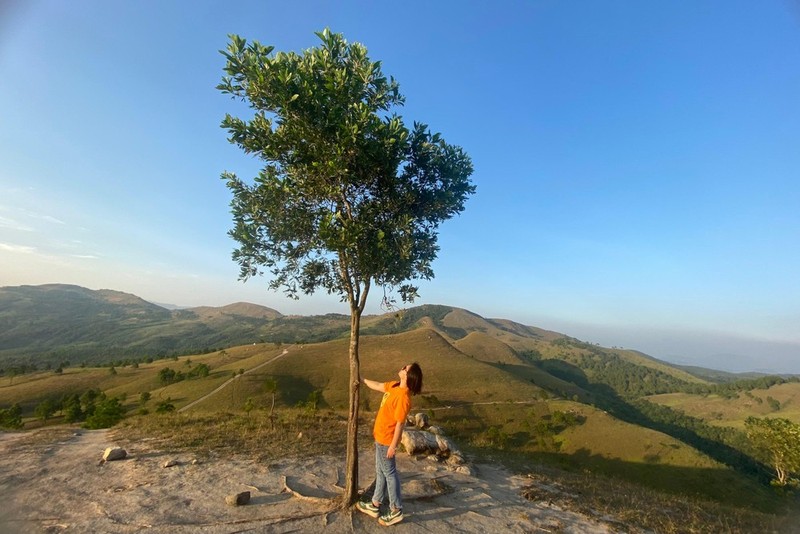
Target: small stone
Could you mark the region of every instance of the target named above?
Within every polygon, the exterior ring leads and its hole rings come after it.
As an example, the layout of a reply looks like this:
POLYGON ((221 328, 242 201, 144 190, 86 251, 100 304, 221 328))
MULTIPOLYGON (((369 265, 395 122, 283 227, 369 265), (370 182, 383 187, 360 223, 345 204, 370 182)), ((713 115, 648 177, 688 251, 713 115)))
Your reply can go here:
POLYGON ((250 500, 251 495, 249 491, 245 491, 237 494, 231 495, 226 496, 226 503, 231 506, 238 506, 248 504, 250 500))
POLYGON ((469 466, 465 465, 461 465, 455 469, 455 472, 466 475, 470 476, 474 476, 474 471, 469 466))
POLYGON ((179 461, 174 459, 170 459, 172 460, 168 460, 163 464, 163 468, 167 468, 179 465, 179 461))
POLYGON ((423 429, 429 426, 429 419, 427 414, 423 413, 417 413, 415 416, 415 424, 418 428, 423 429))
POLYGON ((195 458, 191 460, 191 465, 197 465, 201 463, 197 458, 195 458))
POLYGON ((297 437, 298 441, 299 440, 303 438, 303 432, 300 432, 297 437))
POLYGON ((120 460, 126 458, 127 454, 126 450, 122 448, 118 447, 110 447, 105 449, 102 459, 105 461, 111 461, 120 460))
POLYGON ((466 463, 463 457, 459 454, 452 454, 447 460, 446 464, 453 466, 457 466, 462 465, 466 463))

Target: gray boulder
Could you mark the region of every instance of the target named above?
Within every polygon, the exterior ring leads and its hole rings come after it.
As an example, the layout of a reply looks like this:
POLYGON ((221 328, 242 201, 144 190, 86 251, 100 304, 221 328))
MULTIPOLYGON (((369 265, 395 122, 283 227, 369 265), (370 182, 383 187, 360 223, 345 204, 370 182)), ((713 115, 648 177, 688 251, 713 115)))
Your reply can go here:
POLYGON ((417 430, 407 430, 403 432, 401 442, 407 453, 411 455, 424 454, 437 451, 438 447, 435 435, 425 431, 417 430))

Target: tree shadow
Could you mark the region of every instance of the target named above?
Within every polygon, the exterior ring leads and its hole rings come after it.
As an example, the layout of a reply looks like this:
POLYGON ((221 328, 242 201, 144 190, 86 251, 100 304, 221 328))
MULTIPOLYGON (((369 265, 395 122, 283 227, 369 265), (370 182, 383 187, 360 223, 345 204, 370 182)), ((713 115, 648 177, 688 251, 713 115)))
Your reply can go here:
POLYGON ((574 471, 579 469, 589 476, 595 474, 629 481, 662 492, 678 495, 691 496, 704 500, 708 500, 767 513, 778 513, 782 511, 786 501, 776 498, 775 493, 766 487, 758 487, 752 479, 743 478, 726 469, 686 467, 651 462, 639 463, 610 458, 597 454, 592 454, 588 449, 580 449, 572 454, 554 453, 536 453, 536 457, 545 464, 558 466, 568 471, 574 471))

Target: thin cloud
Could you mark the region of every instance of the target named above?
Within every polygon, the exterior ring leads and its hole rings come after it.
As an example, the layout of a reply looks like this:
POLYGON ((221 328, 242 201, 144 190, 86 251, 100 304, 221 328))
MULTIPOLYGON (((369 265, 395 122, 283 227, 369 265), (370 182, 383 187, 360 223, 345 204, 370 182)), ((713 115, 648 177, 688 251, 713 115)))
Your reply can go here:
POLYGON ((38 215, 39 218, 45 221, 50 222, 56 224, 63 225, 67 224, 65 222, 52 216, 48 215, 38 215))
POLYGON ((29 246, 19 245, 4 243, 0 243, 0 250, 13 253, 29 254, 33 254, 37 252, 37 248, 29 246))
POLYGON ((33 228, 18 221, 4 217, 0 216, 0 227, 20 231, 30 232, 35 230, 33 228))

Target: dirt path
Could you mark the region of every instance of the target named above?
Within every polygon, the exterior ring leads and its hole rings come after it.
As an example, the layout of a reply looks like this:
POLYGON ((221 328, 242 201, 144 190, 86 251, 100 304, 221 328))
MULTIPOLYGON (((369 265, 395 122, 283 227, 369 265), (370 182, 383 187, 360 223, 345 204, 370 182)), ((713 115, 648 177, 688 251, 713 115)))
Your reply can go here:
MULTIPOLYGON (((183 412, 200 403, 219 392, 243 375, 236 375, 222 384, 211 392, 188 404, 177 410, 179 412, 183 412)), ((288 349, 284 349, 282 353, 244 372, 243 374, 247 374, 255 371, 267 365, 288 354, 288 349)))
MULTIPOLYGON (((150 448, 147 443, 115 443, 112 432, 61 428, 16 434, 0 434, 0 493, 4 501, 0 511, 0 533, 125 532, 231 534, 249 532, 313 532, 324 528, 327 533, 386 532, 376 521, 360 513, 334 511, 332 501, 341 492, 343 458, 283 459, 269 465, 241 458, 217 457, 193 465, 192 458, 150 448), (105 447, 121 445, 130 453, 126 460, 98 464, 105 447), (250 490, 252 498, 248 506, 227 506, 225 496, 250 490), (179 460, 175 467, 162 467, 167 460, 179 460)), ((495 466, 478 465, 476 477, 453 472, 437 462, 400 455, 398 461, 405 501, 406 520, 393 528, 399 533, 428 532, 447 534, 454 532, 515 532, 612 533, 608 525, 567 510, 522 499, 519 490, 531 480, 514 476, 495 466)), ((371 448, 360 453, 359 478, 364 485, 374 477, 374 458, 371 448)))

